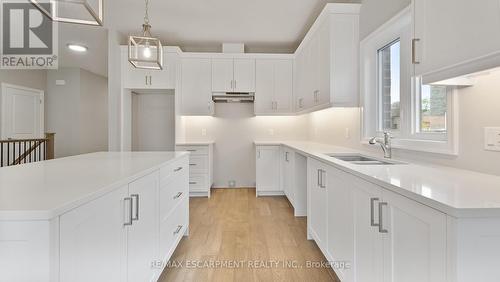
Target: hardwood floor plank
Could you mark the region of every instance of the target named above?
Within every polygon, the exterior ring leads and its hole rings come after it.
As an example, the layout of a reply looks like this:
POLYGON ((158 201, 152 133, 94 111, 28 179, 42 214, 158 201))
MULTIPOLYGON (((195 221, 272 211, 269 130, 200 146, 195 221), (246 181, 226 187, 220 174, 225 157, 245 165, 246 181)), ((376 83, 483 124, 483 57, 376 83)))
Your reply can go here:
POLYGON ((255 189, 239 188, 241 189, 212 189, 212 198, 190 198, 190 237, 184 237, 172 257, 170 263, 176 263, 165 269, 159 281, 163 282, 178 281, 243 281, 338 281, 333 270, 326 268, 306 268, 306 261, 325 261, 324 257, 315 243, 306 239, 306 217, 294 217, 293 208, 285 197, 255 197, 255 189), (193 263, 198 263, 196 268, 193 263), (187 266, 188 261, 191 265, 187 266))

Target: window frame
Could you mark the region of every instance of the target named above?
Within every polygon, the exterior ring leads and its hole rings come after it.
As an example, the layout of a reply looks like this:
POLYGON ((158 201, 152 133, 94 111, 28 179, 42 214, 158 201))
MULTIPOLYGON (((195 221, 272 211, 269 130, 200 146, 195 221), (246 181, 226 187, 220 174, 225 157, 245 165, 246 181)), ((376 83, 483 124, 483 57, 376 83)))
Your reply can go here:
POLYGON ((450 155, 458 155, 458 101, 455 87, 447 86, 447 104, 446 133, 432 132, 419 132, 420 99, 421 77, 414 77, 414 66, 411 62, 411 42, 413 31, 411 8, 408 7, 361 41, 360 49, 361 61, 361 71, 360 82, 362 114, 361 121, 362 132, 361 137, 361 143, 366 144, 371 137, 384 135, 380 127, 381 117, 380 97, 379 64, 379 51, 400 39, 400 119, 400 128, 396 131, 389 131, 394 137, 392 144, 393 148, 450 155))

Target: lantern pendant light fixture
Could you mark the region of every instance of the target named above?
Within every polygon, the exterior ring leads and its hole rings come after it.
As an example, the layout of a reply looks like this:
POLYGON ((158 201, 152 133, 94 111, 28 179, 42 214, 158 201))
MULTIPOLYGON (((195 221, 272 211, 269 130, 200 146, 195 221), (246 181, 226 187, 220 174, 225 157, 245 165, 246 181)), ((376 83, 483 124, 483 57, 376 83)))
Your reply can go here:
POLYGON ((53 21, 88 25, 103 26, 103 0, 30 0, 30 2, 53 21))
POLYGON ((151 26, 149 23, 149 16, 148 12, 149 6, 149 0, 145 0, 145 12, 144 23, 142 26, 142 36, 129 36, 128 45, 128 61, 136 68, 142 69, 159 70, 163 70, 163 51, 161 42, 158 38, 154 38, 151 34, 151 26))

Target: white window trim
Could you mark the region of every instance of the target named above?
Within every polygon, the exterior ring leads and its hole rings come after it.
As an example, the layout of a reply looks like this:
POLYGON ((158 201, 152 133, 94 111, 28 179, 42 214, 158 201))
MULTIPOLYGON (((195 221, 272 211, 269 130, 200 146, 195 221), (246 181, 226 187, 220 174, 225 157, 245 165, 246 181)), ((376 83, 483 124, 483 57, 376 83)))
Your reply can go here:
POLYGON ((378 79, 378 51, 389 43, 399 39, 401 43, 401 81, 400 85, 401 89, 401 126, 400 130, 392 132, 394 137, 392 144, 393 148, 407 150, 428 152, 449 155, 458 155, 458 100, 456 96, 456 90, 451 90, 448 94, 447 133, 420 133, 417 129, 416 113, 419 93, 416 86, 421 84, 419 79, 412 79, 413 67, 411 59, 412 17, 411 8, 409 7, 402 11, 371 34, 361 42, 360 50, 361 60, 361 71, 360 82, 362 113, 361 121, 362 135, 361 143, 366 145, 371 137, 384 135, 378 128, 378 79))

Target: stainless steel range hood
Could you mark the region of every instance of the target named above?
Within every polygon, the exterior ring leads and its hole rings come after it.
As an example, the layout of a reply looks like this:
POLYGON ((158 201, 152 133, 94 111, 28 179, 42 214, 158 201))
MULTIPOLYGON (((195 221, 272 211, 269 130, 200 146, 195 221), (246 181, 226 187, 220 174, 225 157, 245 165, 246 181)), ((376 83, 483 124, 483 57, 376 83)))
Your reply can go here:
POLYGON ((242 93, 232 92, 230 93, 213 93, 212 98, 212 100, 216 103, 253 103, 254 101, 254 93, 242 93))

